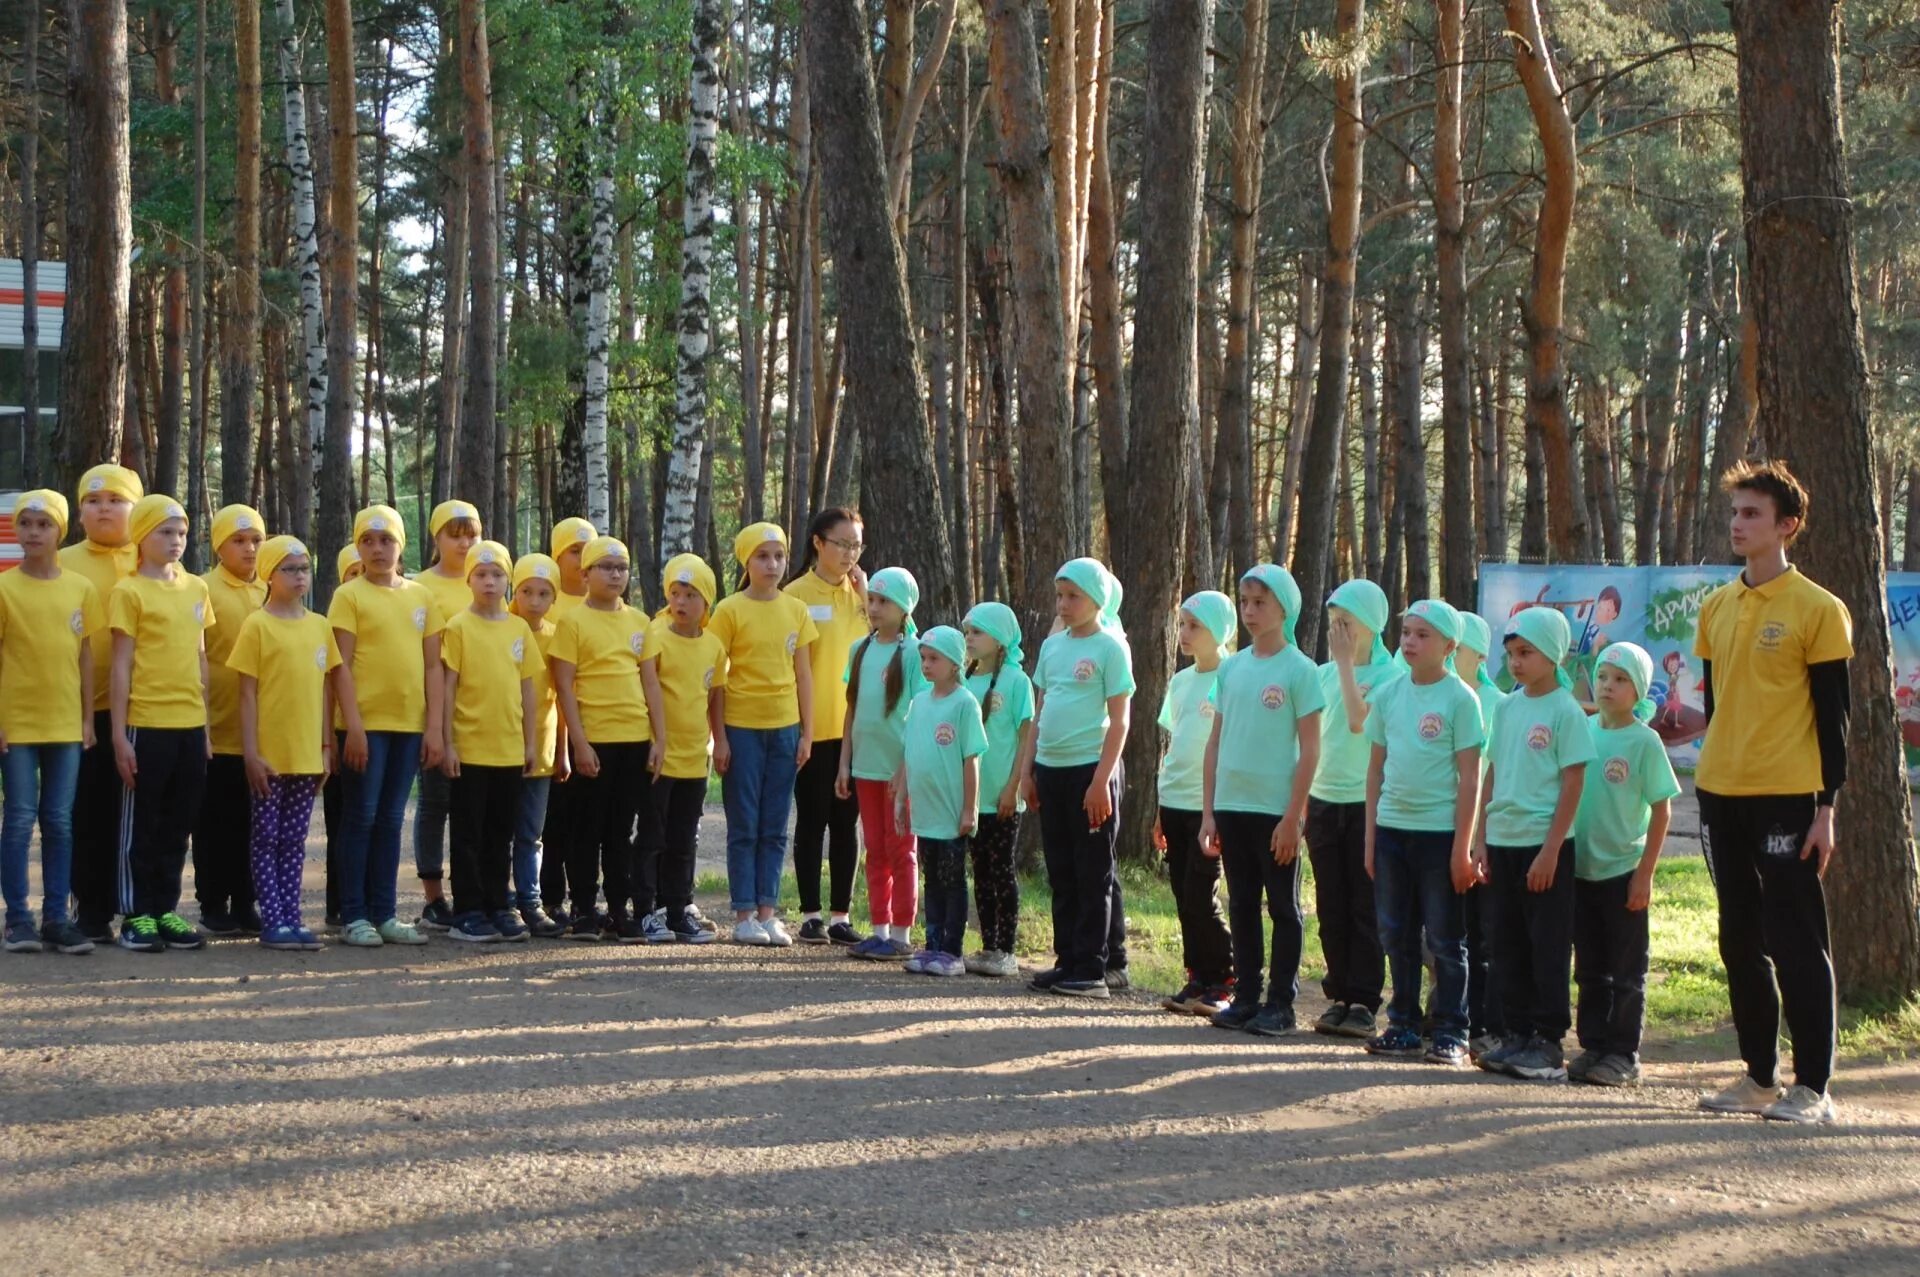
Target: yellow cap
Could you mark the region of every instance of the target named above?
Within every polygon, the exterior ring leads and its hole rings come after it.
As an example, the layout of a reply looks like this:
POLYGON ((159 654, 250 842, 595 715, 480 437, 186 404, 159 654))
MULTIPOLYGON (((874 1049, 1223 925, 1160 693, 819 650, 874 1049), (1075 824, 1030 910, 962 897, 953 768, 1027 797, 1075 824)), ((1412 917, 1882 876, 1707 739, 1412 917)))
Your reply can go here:
POLYGON ((351 574, 357 569, 363 574, 364 568, 356 545, 349 543, 341 548, 337 555, 336 562, 338 580, 343 583, 351 578, 351 574))
POLYGON ((58 539, 64 539, 69 526, 69 506, 64 496, 52 489, 37 489, 19 493, 13 505, 13 516, 16 522, 23 512, 43 514, 54 519, 58 532, 58 539))
POLYGON ((767 542, 776 542, 785 548, 788 544, 785 532, 779 525, 769 522, 758 522, 742 528, 735 538, 733 546, 736 558, 743 567, 758 547, 767 542))
POLYGON ((524 555, 516 561, 512 575, 512 585, 516 588, 524 582, 530 580, 540 580, 548 583, 558 592, 559 571, 557 563, 548 555, 535 552, 524 555))
POLYGON ((429 522, 429 534, 436 537, 446 524, 457 519, 469 520, 474 523, 477 535, 484 535, 484 530, 478 509, 469 502, 456 499, 442 502, 433 509, 429 522))
POLYGON ((717 586, 715 574, 702 558, 692 553, 684 553, 671 558, 664 567, 662 577, 663 593, 673 583, 690 585, 700 592, 710 610, 716 602, 717 586))
POLYGON ((583 570, 590 568, 600 561, 607 558, 619 558, 631 561, 631 557, 626 546, 618 539, 608 536, 597 536, 587 543, 581 554, 581 566, 583 570))
POLYGON ((136 502, 129 518, 129 542, 136 546, 163 523, 172 519, 187 519, 184 509, 173 497, 160 493, 144 496, 136 502))
POLYGON ((466 574, 469 579, 476 568, 482 566, 492 566, 500 569, 511 579, 513 568, 512 556, 505 546, 496 541, 483 540, 473 547, 466 560, 466 574))
POLYGON ((394 536, 400 549, 404 551, 407 541, 405 523, 398 511, 389 506, 381 505, 371 505, 358 512, 355 517, 353 527, 353 539, 356 544, 367 532, 386 532, 394 536))
POLYGON ((577 545, 582 546, 591 541, 599 534, 593 523, 582 517, 569 517, 558 522, 552 529, 550 540, 550 554, 556 561, 564 551, 577 545))
POLYGON ((311 560, 311 554, 305 543, 291 535, 280 535, 267 539, 259 549, 256 562, 257 578, 264 583, 270 582, 273 574, 287 557, 306 556, 311 560))
POLYGON ((244 504, 233 504, 222 507, 214 516, 211 525, 211 545, 215 553, 235 533, 245 531, 255 532, 265 536, 266 524, 259 512, 244 504))
POLYGON ((130 502, 138 502, 146 495, 143 483, 134 471, 116 464, 108 463, 92 467, 83 474, 78 485, 78 495, 83 500, 88 494, 104 492, 120 496, 130 502))

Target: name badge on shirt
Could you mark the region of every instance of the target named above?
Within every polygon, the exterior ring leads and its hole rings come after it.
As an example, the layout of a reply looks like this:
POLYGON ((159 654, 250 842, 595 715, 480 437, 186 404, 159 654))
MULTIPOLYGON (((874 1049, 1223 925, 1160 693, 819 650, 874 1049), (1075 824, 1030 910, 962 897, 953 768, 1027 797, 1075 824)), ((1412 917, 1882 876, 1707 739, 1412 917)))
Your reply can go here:
POLYGON ((834 610, 832 604, 817 604, 808 606, 808 611, 811 618, 816 621, 827 621, 832 619, 834 610))

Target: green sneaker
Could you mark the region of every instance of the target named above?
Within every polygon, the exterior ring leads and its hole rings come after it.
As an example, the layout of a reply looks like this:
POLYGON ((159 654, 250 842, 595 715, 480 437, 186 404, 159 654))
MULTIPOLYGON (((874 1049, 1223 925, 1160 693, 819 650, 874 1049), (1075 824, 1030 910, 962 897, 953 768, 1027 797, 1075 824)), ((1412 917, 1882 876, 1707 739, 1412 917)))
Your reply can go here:
POLYGON ((378 925, 378 936, 387 944, 418 946, 429 944, 428 936, 412 925, 402 922, 396 918, 391 918, 378 925))
POLYGON ((379 931, 368 921, 361 919, 347 924, 341 934, 341 939, 344 944, 355 947, 382 947, 384 941, 379 931))
POLYGON ((123 920, 118 939, 119 946, 130 951, 156 953, 164 952, 168 946, 160 933, 156 919, 148 915, 130 915, 123 920))
POLYGON ((156 920, 157 929, 167 948, 174 950, 197 950, 205 947, 206 939, 199 929, 176 913, 168 912, 159 916, 156 920))

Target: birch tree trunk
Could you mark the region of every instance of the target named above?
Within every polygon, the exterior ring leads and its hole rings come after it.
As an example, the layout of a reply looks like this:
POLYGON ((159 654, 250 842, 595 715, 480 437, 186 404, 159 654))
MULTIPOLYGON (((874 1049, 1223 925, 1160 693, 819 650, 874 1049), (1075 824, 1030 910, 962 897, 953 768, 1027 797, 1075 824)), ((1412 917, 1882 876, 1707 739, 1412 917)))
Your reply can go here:
POLYGON ((718 129, 719 77, 717 58, 722 29, 720 0, 695 0, 681 249, 681 284, 677 323, 676 386, 672 447, 661 526, 660 554, 663 559, 694 549, 695 517, 706 442, 710 326, 713 151, 718 129))
POLYGON ((584 319, 584 403, 582 441, 586 517, 597 529, 609 526, 612 498, 608 450, 609 418, 609 316, 614 244, 614 189, 612 139, 610 130, 612 73, 603 71, 587 153, 592 171, 589 203, 587 300, 584 319))
POLYGON ((257 441, 254 402, 258 378, 261 106, 259 0, 233 0, 237 122, 234 185, 234 241, 228 293, 228 314, 223 330, 221 438, 222 442, 221 502, 240 502, 251 495, 257 441))
MULTIPOLYGON (((321 276, 313 164, 303 85, 305 69, 292 0, 277 0, 276 9, 279 25, 278 62, 283 88, 283 112, 293 211, 293 267, 298 278, 301 341, 305 374, 304 431, 307 457, 315 464, 322 454, 325 432, 328 377, 326 328, 322 305, 321 276)), ((297 536, 313 538, 313 501, 317 476, 311 473, 292 485, 291 524, 297 536)))

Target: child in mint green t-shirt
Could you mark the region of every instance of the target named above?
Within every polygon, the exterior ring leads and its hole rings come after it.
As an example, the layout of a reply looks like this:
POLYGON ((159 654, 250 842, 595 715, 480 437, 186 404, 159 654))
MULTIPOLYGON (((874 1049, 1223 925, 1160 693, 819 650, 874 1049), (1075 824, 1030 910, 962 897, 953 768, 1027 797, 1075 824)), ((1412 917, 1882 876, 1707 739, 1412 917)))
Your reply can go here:
POLYGON ((1031 744, 1035 704, 1031 680, 1022 668, 1021 632, 1017 617, 1006 604, 989 601, 970 608, 963 622, 968 662, 965 686, 979 701, 988 745, 980 763, 979 824, 969 840, 976 917, 984 947, 966 959, 966 970, 984 976, 1010 976, 1018 973, 1015 949, 1019 896, 1016 850, 1024 805, 1019 796, 1019 761, 1031 744))
POLYGON ((967 917, 966 840, 977 825, 979 812, 980 757, 988 746, 979 703, 960 681, 966 658, 965 638, 954 628, 941 625, 927 632, 919 642, 919 659, 928 687, 916 696, 908 712, 903 741, 903 757, 893 782, 893 816, 898 823, 910 821, 925 874, 926 948, 907 962, 907 971, 940 976, 965 975, 961 949, 967 917))
POLYGON ((1582 709, 1571 693, 1561 664, 1571 640, 1567 621, 1557 609, 1532 606, 1510 618, 1502 640, 1516 689, 1498 705, 1490 725, 1482 839, 1478 858, 1489 887, 1496 966, 1506 1032, 1503 1042, 1478 1058, 1482 1068, 1531 1080, 1558 1080, 1566 1076, 1562 1040, 1571 1023, 1568 983, 1572 946, 1574 845, 1570 835, 1593 748, 1582 709))
POLYGON ((1638 1051, 1644 1018, 1644 992, 1649 956, 1649 909, 1654 871, 1668 830, 1671 800, 1680 789, 1661 739, 1646 723, 1654 708, 1645 698, 1653 668, 1650 656, 1634 643, 1613 643, 1596 660, 1594 690, 1598 713, 1588 724, 1595 753, 1575 823, 1574 968, 1579 991, 1577 1030, 1582 1053, 1569 1067, 1569 1078, 1600 1085, 1629 1086, 1639 1081, 1638 1051))
POLYGON ((1483 727, 1478 698, 1447 664, 1460 635, 1460 614, 1442 599, 1417 601, 1402 617, 1401 648, 1408 674, 1376 688, 1366 730, 1373 747, 1368 776, 1366 868, 1374 879, 1380 936, 1394 984, 1386 1029, 1366 1043, 1370 1053, 1457 1066, 1467 1063, 1467 978, 1464 897, 1476 878, 1471 853, 1477 807, 1483 727), (1423 935, 1435 967, 1432 1044, 1423 1051, 1420 1001, 1423 935))

